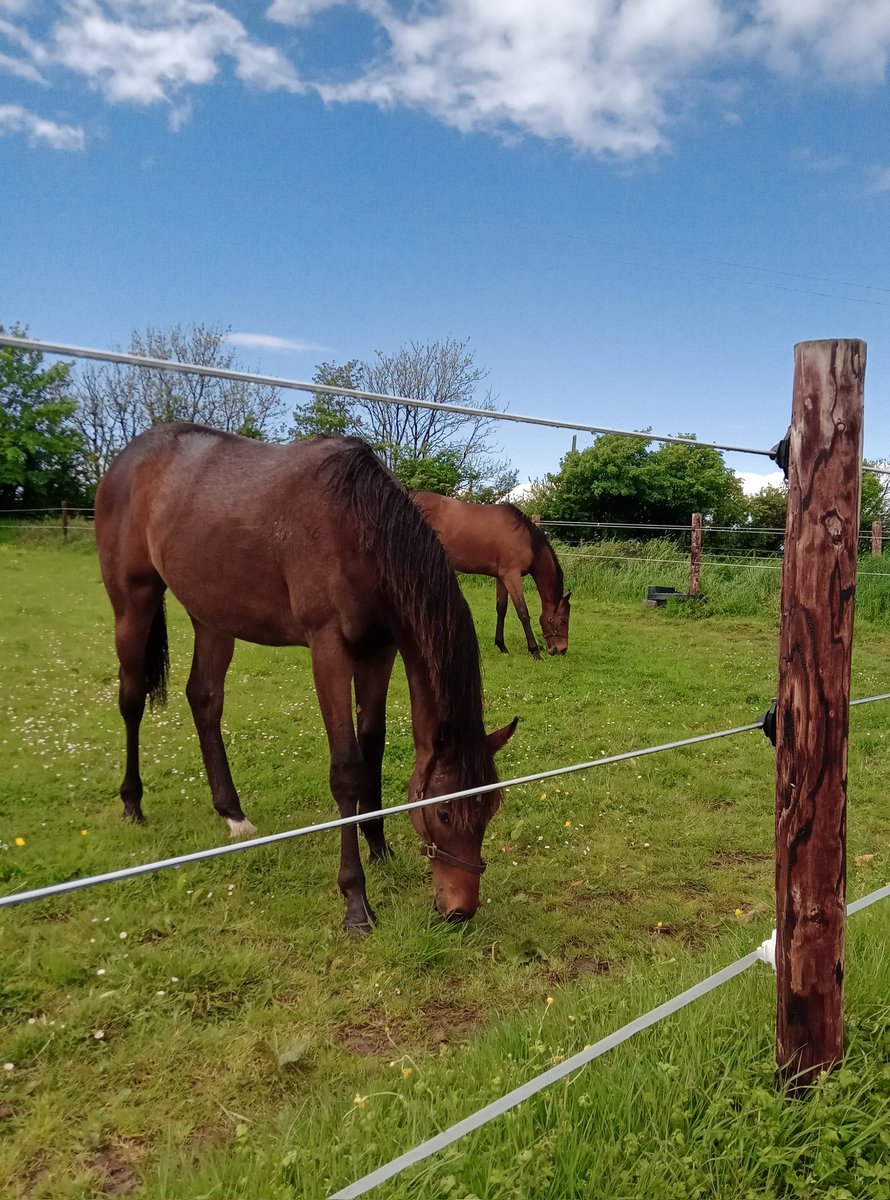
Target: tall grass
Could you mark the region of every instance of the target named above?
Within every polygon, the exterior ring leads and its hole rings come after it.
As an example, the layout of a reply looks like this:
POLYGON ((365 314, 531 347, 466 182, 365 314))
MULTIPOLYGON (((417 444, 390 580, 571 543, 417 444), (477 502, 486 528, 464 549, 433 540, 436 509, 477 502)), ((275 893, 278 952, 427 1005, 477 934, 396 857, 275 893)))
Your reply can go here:
MULTIPOLYGON (((684 594, 689 589, 689 550, 668 539, 645 541, 608 540, 577 546, 553 542, 570 586, 577 594, 601 602, 642 603, 649 586, 673 587, 684 594)), ((706 616, 764 617, 778 619, 781 582, 781 557, 747 557, 736 562, 716 562, 703 555, 699 588, 704 599, 694 604, 667 603, 670 614, 691 618, 706 616)), ((859 556, 856 612, 857 622, 884 623, 890 614, 890 557, 859 556)))
POLYGON ((90 553, 95 551, 95 536, 93 520, 73 514, 69 516, 67 540, 64 534, 61 518, 58 512, 41 515, 29 514, 19 517, 12 514, 0 514, 0 544, 19 547, 62 547, 90 553))

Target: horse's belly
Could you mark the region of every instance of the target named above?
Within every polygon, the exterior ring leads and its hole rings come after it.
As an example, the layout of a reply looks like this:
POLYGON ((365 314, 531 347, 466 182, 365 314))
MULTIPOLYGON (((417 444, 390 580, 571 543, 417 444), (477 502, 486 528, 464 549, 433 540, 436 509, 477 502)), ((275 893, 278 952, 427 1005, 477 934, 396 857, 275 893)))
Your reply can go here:
POLYGON ((191 554, 182 559, 175 551, 159 555, 158 569, 168 588, 192 618, 208 628, 242 640, 269 645, 306 645, 307 640, 301 623, 291 607, 289 591, 279 571, 261 556, 233 552, 208 555, 195 547, 191 554))

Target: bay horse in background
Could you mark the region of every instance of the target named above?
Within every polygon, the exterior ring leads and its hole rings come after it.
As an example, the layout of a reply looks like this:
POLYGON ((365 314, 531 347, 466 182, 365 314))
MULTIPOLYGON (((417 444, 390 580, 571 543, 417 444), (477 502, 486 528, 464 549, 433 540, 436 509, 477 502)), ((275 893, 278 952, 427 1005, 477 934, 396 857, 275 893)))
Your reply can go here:
POLYGON ((522 587, 522 576, 531 575, 542 600, 540 623, 549 655, 563 655, 567 652, 570 611, 570 592, 564 592, 563 572, 556 555, 544 532, 516 507, 508 503, 494 504, 471 503, 429 492, 414 492, 412 499, 439 537, 455 570, 465 573, 489 575, 496 579, 497 624, 494 643, 503 654, 508 652, 504 640, 504 623, 509 597, 512 601, 526 636, 528 650, 536 660, 540 657, 538 643, 532 629, 522 587))
MULTIPOLYGON (((103 578, 113 607, 120 674, 119 706, 126 728, 126 768, 121 790, 125 818, 143 821, 138 734, 147 696, 153 703, 165 700, 168 660, 164 597, 166 588, 183 604, 194 626, 194 654, 186 691, 197 730, 215 809, 229 824, 232 837, 257 833, 242 809, 231 775, 220 728, 225 678, 237 638, 270 646, 301 645, 310 649, 314 682, 330 748, 330 787, 341 816, 380 810, 386 694, 397 651, 403 656, 409 687, 416 758, 408 789, 412 800, 497 782, 493 754, 512 736, 516 723, 485 736, 478 643, 470 613, 442 547, 411 501, 364 441, 334 436, 285 445, 266 444, 192 424, 158 425, 135 439, 112 464, 96 493, 95 528, 103 578)), ((431 866, 436 907, 454 922, 470 918, 478 908, 483 833, 499 804, 499 792, 493 791, 410 813, 431 866)), ((375 917, 367 899, 356 825, 341 827, 340 887, 346 902, 344 929, 366 933, 375 917)), ((374 861, 389 855, 381 819, 361 825, 374 861)))

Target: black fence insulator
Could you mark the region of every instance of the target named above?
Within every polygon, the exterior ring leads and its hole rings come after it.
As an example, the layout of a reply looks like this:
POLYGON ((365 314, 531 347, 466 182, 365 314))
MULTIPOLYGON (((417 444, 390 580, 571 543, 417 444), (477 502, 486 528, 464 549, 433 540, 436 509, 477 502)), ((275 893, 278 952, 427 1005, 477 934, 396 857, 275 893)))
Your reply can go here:
POLYGON ((769 456, 783 472, 787 482, 788 476, 789 454, 791 430, 790 425, 788 431, 783 439, 776 444, 769 452, 769 456))
POLYGON ((762 718, 762 727, 764 734, 775 749, 777 744, 777 699, 774 697, 769 708, 762 718))

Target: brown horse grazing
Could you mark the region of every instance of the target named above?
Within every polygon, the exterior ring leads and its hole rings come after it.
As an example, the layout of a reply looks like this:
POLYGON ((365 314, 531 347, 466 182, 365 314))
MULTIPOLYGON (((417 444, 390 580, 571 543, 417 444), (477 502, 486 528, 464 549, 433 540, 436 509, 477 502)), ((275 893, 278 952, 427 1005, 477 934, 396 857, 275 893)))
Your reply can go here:
MULTIPOLYGON (((116 647, 120 663, 120 708, 126 727, 126 768, 121 790, 125 817, 142 822, 138 744, 145 699, 164 700, 168 665, 164 596, 167 586, 187 610, 195 630, 194 656, 186 691, 196 725, 215 809, 228 823, 233 837, 257 832, 242 810, 231 776, 220 729, 225 677, 237 638, 265 645, 307 645, 330 750, 330 786, 341 815, 380 810, 387 688, 397 651, 403 655, 409 686, 416 757, 408 793, 412 800, 497 781, 493 755, 511 737, 517 722, 485 737, 478 646, 468 607, 440 544, 400 486, 363 441, 332 436, 289 445, 270 445, 186 423, 158 426, 135 439, 110 467, 96 495, 95 525, 103 578, 114 609, 116 647)), ((450 920, 468 920, 478 907, 483 832, 500 803, 497 790, 410 814, 431 864, 436 907, 450 920)), ((373 920, 359 854, 357 828, 342 827, 339 884, 346 901, 345 929, 365 933, 373 920)), ((389 854, 382 819, 362 824, 373 862, 389 854)))
POLYGON ((522 577, 531 574, 543 603, 540 622, 549 655, 561 655, 567 652, 570 611, 570 592, 563 592, 564 582, 561 566, 544 532, 514 505, 472 503, 427 492, 415 492, 411 498, 437 533, 455 569, 460 572, 493 576, 497 582, 497 619, 495 644, 502 653, 507 653, 503 633, 509 595, 526 635, 528 649, 534 658, 540 658, 538 643, 532 630, 522 586, 522 577))

